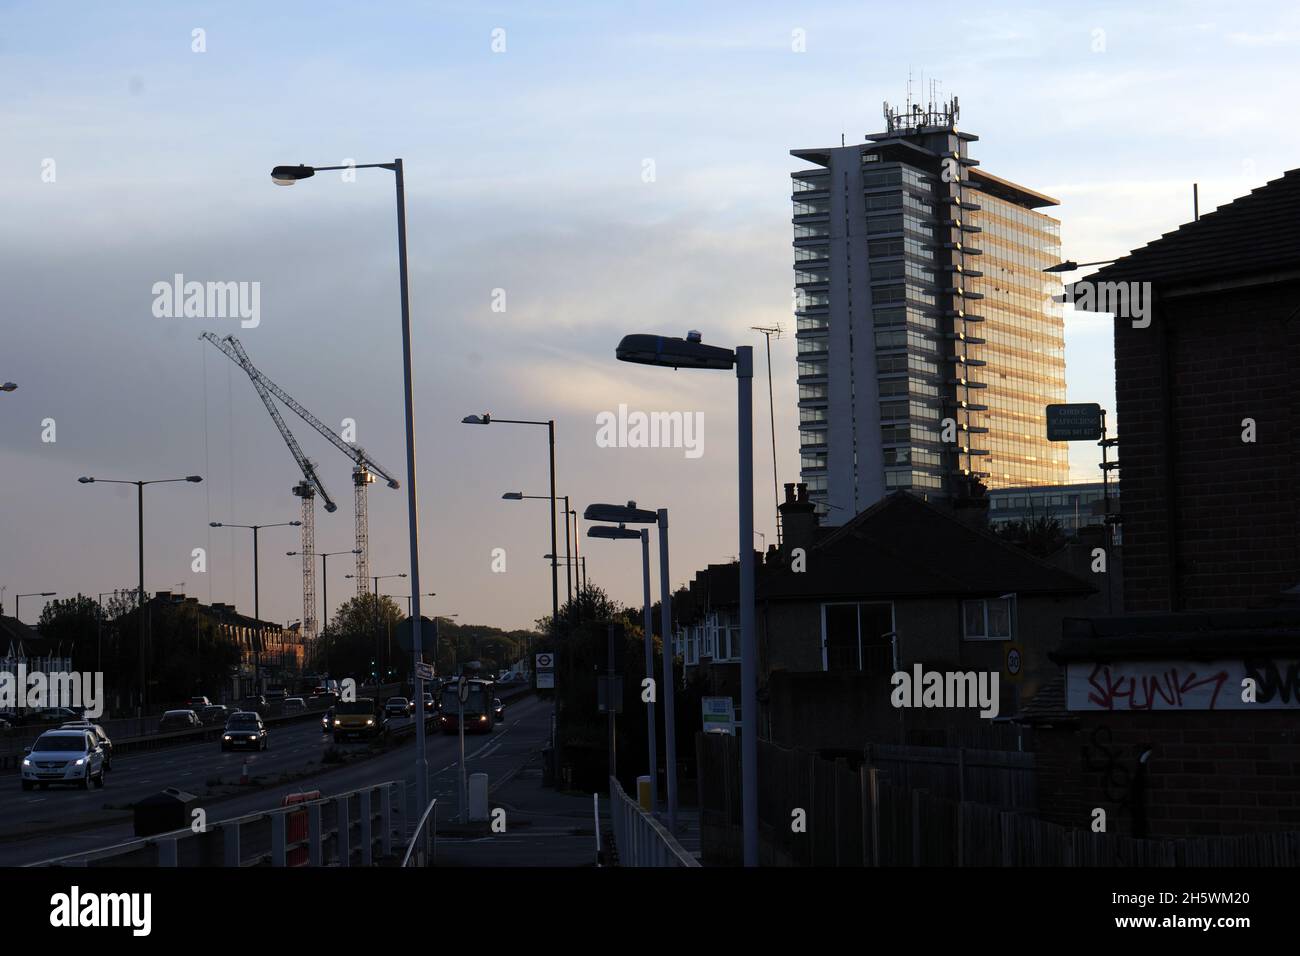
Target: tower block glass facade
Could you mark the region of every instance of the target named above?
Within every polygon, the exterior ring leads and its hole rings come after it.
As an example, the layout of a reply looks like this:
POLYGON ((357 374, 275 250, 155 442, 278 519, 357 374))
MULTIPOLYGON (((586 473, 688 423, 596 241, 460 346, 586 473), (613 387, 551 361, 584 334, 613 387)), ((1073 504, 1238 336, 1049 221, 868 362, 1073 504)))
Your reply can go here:
POLYGON ((966 151, 974 135, 958 131, 956 98, 938 108, 885 109, 887 130, 856 145, 791 152, 814 166, 792 174, 793 231, 802 479, 828 524, 841 523, 897 488, 935 496, 962 494, 974 477, 990 487, 1063 484, 1069 480, 1065 444, 1046 441, 1044 406, 1065 399, 1063 327, 1060 278, 1040 270, 1059 261, 1059 222, 1036 210, 1057 200, 983 172, 966 151))

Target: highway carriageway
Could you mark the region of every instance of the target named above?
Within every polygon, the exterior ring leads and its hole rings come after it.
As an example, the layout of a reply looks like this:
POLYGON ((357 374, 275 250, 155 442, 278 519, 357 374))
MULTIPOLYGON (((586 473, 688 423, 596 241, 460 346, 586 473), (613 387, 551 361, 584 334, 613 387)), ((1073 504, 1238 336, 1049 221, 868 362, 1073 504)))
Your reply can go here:
MULTIPOLYGON (((315 789, 331 792, 408 776, 414 725, 412 718, 391 722, 395 747, 373 753, 365 743, 339 745, 339 751, 357 756, 340 764, 322 764, 322 758, 333 744, 332 735, 321 732, 319 712, 310 719, 294 718, 270 727, 269 750, 222 752, 217 737, 117 755, 102 790, 83 791, 67 785, 21 792, 17 774, 0 776, 0 787, 13 787, 0 800, 0 866, 16 865, 57 855, 50 847, 66 852, 117 843, 134 837, 131 804, 171 786, 197 795, 211 820, 251 810, 227 811, 227 804, 241 807, 253 796, 252 810, 279 806, 279 795, 268 805, 265 793, 283 794, 315 789), (237 785, 246 759, 254 785, 237 785), (219 778, 222 786, 209 787, 219 778)), ((467 736, 467 754, 492 741, 512 727, 512 711, 537 705, 527 684, 510 695, 498 694, 506 705, 506 718, 491 735, 467 736)), ((455 762, 458 754, 458 737, 433 731, 426 740, 431 773, 455 762)))

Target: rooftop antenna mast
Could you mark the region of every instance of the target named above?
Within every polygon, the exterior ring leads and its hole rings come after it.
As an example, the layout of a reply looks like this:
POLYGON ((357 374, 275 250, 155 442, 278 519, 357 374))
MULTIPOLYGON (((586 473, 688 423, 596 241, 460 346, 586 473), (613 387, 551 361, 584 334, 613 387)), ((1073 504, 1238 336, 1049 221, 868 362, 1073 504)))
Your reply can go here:
POLYGON ((773 334, 779 339, 783 331, 779 323, 770 327, 751 327, 751 329, 764 334, 766 342, 769 390, 769 412, 772 442, 772 452, 774 501, 776 509, 776 522, 777 544, 780 549, 782 542, 782 530, 778 486, 776 441, 775 436, 774 411, 770 344, 773 334))

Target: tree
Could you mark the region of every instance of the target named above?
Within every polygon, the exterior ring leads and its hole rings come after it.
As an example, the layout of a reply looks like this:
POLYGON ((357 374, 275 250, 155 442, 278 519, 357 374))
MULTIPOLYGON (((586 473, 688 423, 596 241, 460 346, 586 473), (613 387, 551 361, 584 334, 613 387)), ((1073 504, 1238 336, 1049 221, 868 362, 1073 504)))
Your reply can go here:
POLYGON ((319 638, 319 663, 332 676, 352 676, 363 680, 377 670, 382 674, 391 668, 400 675, 409 671, 410 663, 397 646, 392 634, 405 615, 390 596, 366 593, 352 598, 340 607, 326 634, 319 638))
POLYGON ((101 625, 106 616, 93 598, 79 594, 72 598, 50 601, 44 608, 38 622, 39 634, 48 641, 52 654, 71 656, 75 670, 96 670, 98 666, 97 640, 101 632, 101 625))
POLYGON ((1059 521, 1052 515, 1039 515, 1029 519, 1009 522, 997 528, 997 534, 1005 540, 1021 548, 1038 557, 1046 557, 1056 552, 1065 544, 1066 535, 1059 521))

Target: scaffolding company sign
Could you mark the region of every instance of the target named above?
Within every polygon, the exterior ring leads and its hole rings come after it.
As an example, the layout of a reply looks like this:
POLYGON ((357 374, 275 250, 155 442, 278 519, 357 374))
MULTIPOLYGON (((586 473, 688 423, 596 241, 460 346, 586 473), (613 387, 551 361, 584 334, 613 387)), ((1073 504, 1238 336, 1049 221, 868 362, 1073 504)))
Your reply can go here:
POLYGON ((1084 441, 1101 439, 1102 430, 1102 413, 1100 405, 1095 403, 1084 404, 1050 404, 1046 406, 1047 437, 1049 441, 1084 441))
POLYGON ((536 689, 555 689, 555 678, 554 669, 555 661, 553 653, 537 653, 535 659, 536 689))

